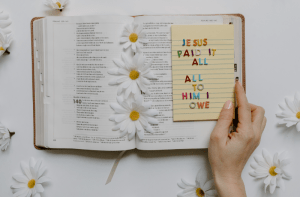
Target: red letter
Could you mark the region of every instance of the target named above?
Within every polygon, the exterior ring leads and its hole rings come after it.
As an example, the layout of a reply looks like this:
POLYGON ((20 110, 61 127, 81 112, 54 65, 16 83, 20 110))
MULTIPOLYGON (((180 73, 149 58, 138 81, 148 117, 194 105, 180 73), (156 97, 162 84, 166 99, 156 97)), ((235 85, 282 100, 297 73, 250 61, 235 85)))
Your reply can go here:
POLYGON ((185 96, 187 100, 187 94, 186 92, 184 96, 184 93, 182 93, 182 97, 183 101, 185 96))
POLYGON ((197 102, 199 110, 201 108, 202 110, 204 106, 204 102, 197 102))
POLYGON ((188 56, 189 58, 189 53, 187 48, 183 56, 188 56))
POLYGON ((209 108, 209 101, 206 101, 205 106, 205 108, 209 108))
POLYGON ((185 40, 187 41, 186 46, 190 46, 190 39, 185 40))
POLYGON ((194 63, 196 65, 198 65, 198 63, 195 57, 192 64, 193 67, 194 63))
POLYGON ((185 84, 187 81, 191 82, 191 81, 188 75, 186 75, 185 84))

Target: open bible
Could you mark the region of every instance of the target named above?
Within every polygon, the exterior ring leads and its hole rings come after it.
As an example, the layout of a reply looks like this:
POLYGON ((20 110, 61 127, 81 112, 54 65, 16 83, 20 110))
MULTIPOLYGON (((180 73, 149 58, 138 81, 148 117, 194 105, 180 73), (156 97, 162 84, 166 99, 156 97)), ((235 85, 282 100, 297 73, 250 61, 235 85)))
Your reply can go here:
MULTIPOLYGON (((34 144, 37 149, 84 149, 89 150, 112 151, 135 149, 148 150, 207 148, 210 134, 215 125, 217 117, 187 119, 182 114, 191 112, 182 112, 177 121, 173 119, 173 109, 175 105, 173 91, 174 86, 172 72, 172 66, 181 49, 172 49, 172 29, 182 29, 181 25, 207 26, 207 34, 203 37, 200 30, 198 35, 202 38, 209 36, 210 26, 232 26, 229 33, 231 37, 230 48, 223 47, 212 54, 211 50, 216 42, 211 42, 208 37, 208 46, 212 43, 212 48, 203 50, 202 54, 219 60, 217 65, 226 64, 229 74, 226 82, 222 81, 210 87, 209 82, 197 88, 211 88, 211 94, 205 93, 204 106, 209 102, 212 109, 217 98, 219 105, 214 106, 219 109, 227 99, 234 101, 234 86, 235 80, 240 80, 245 88, 245 57, 244 16, 237 14, 231 15, 195 15, 149 16, 74 16, 35 18, 31 21, 32 39, 32 53, 34 136, 34 144), (115 113, 109 104, 116 103, 116 99, 118 87, 113 86, 108 83, 114 76, 108 74, 108 70, 116 66, 112 59, 121 57, 123 52, 130 56, 129 49, 124 49, 120 41, 121 35, 126 24, 135 23, 142 27, 144 33, 149 42, 141 45, 138 52, 145 57, 147 61, 154 60, 151 70, 156 77, 148 87, 150 95, 144 96, 144 102, 151 101, 153 109, 159 110, 157 116, 158 124, 152 125, 153 133, 145 132, 143 140, 137 136, 130 141, 127 135, 120 137, 120 132, 111 130, 116 124, 108 119, 115 113), (227 87, 231 97, 215 97, 227 87), (230 54, 231 56, 222 61, 222 55, 230 54)), ((214 59, 207 58, 204 62, 219 72, 212 72, 210 78, 213 79, 215 73, 223 73, 224 69, 213 65, 214 59)), ((190 66, 202 66, 204 59, 196 58, 197 64, 188 60, 190 66)), ((189 94, 181 90, 179 100, 183 94, 187 100, 189 94)), ((186 69, 174 70, 174 66, 173 73, 184 73, 186 69)), ((197 72, 197 78, 205 80, 205 74, 200 77, 197 72)), ((190 108, 197 106, 197 101, 193 103, 190 108)), ((183 49, 179 61, 183 60, 183 49)), ((218 113, 217 110, 210 113, 218 113)), ((182 39, 179 44, 182 46, 182 39)), ((201 94, 198 99, 202 99, 201 94)))

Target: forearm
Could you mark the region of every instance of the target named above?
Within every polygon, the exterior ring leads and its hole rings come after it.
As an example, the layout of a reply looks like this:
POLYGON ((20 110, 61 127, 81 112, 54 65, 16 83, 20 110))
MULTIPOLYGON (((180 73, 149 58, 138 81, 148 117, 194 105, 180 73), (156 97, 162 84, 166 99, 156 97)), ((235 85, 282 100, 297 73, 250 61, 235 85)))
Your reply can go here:
POLYGON ((237 178, 235 178, 215 177, 215 182, 216 188, 220 197, 246 197, 246 195, 244 183, 241 177, 237 178))

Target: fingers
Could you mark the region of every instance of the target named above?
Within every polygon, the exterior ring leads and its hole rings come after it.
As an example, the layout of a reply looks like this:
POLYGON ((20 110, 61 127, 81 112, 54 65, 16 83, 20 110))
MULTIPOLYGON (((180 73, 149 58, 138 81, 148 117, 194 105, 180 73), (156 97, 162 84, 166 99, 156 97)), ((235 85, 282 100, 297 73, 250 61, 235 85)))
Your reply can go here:
POLYGON ((262 135, 261 134, 264 129, 266 123, 266 119, 264 115, 265 115, 265 111, 262 107, 254 105, 255 104, 250 104, 251 109, 252 121, 254 127, 256 128, 255 131, 258 135, 262 135), (263 130, 262 128, 263 126, 263 130))
POLYGON ((229 128, 232 122, 233 118, 233 103, 229 100, 225 102, 225 103, 220 114, 218 121, 212 133, 211 134, 211 139, 214 140, 220 140, 226 142, 228 135, 229 128))
POLYGON ((265 128, 267 120, 265 116, 264 118, 261 126, 261 134, 262 134, 265 128))
POLYGON ((246 95, 244 91, 244 89, 239 81, 235 84, 235 92, 237 101, 238 109, 238 118, 240 123, 245 124, 251 124, 251 109, 247 99, 246 95))
POLYGON ((262 107, 258 106, 255 105, 250 103, 249 106, 250 104, 252 118, 252 122, 258 126, 260 126, 262 123, 264 119, 265 110, 262 107))

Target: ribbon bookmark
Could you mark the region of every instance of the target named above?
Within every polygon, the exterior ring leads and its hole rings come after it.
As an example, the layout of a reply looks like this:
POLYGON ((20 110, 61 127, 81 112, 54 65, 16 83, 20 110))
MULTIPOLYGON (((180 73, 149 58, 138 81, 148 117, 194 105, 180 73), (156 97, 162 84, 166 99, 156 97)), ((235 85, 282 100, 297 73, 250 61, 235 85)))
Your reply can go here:
POLYGON ((127 150, 123 151, 118 155, 118 156, 114 163, 109 175, 105 185, 106 185, 111 182, 112 179, 118 165, 122 157, 126 151, 127 150))

